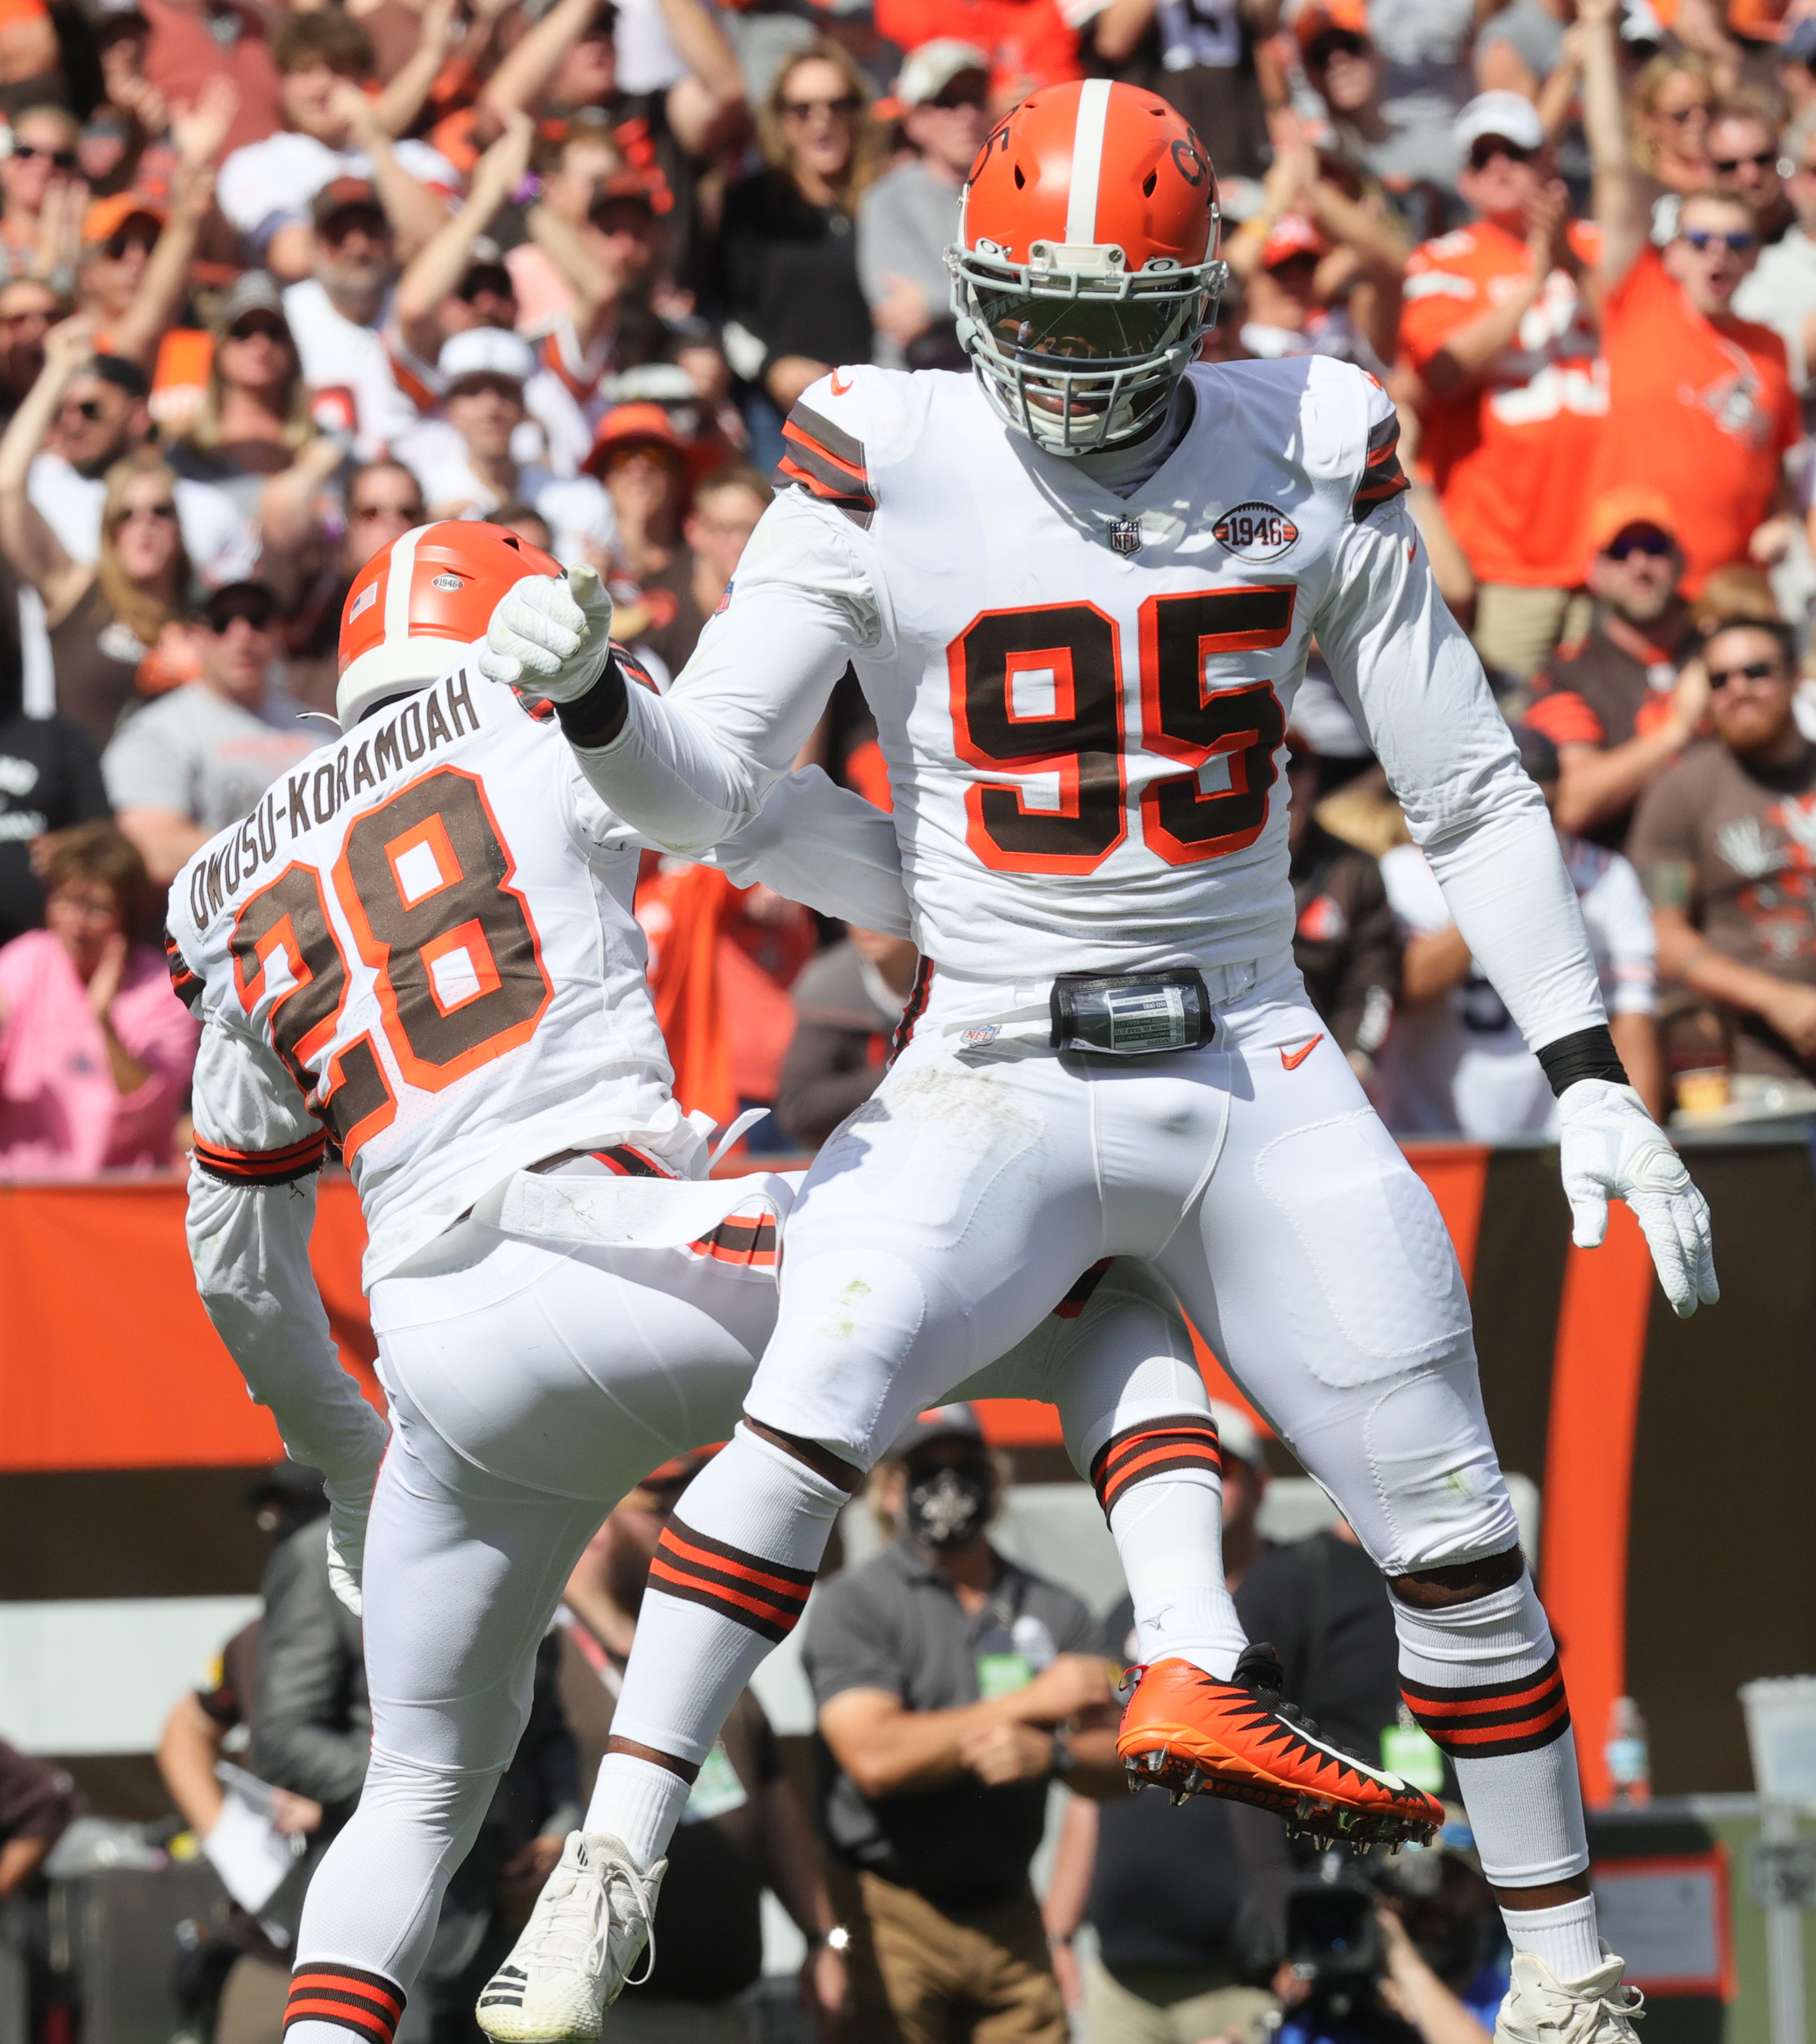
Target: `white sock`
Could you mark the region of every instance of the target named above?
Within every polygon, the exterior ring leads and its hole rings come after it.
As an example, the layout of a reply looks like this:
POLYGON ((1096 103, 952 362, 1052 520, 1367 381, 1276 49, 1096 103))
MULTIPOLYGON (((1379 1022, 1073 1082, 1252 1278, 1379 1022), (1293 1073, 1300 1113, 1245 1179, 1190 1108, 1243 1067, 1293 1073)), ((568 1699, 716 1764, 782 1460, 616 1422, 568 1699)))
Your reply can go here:
MULTIPOLYGON (((760 1663, 799 1619, 845 1491, 739 1424, 728 1446, 692 1483, 658 1542, 613 1723, 614 1735, 693 1764, 705 1761, 727 1714, 760 1663)), ((612 1832, 617 1827, 600 1808, 597 1795, 586 1828, 612 1832)), ((656 1857, 666 1845, 666 1835, 655 1842, 656 1857)))
POLYGON ((661 1858, 688 1799, 692 1785, 667 1768, 625 1754, 608 1753, 601 1765, 584 1825, 586 1832, 607 1834, 620 1841, 639 1872, 645 1872, 661 1858))
POLYGON ((1222 1484, 1215 1422, 1207 1415, 1184 1415, 1126 1429, 1111 1438, 1092 1459, 1091 1476, 1114 1538, 1134 1603, 1138 1658, 1144 1665, 1170 1658, 1181 1658, 1221 1681, 1228 1679, 1248 1642, 1225 1583, 1221 1544, 1222 1484))
POLYGON ((1461 1605, 1418 1611, 1392 1596, 1403 1695, 1416 1721, 1451 1758, 1486 1877, 1496 1887, 1520 1888, 1546 1885, 1583 1873, 1589 1862, 1575 1750, 1564 1689, 1549 1627, 1528 1573, 1517 1583, 1461 1605))
POLYGON ((1503 1908, 1501 1912, 1514 1952, 1526 1952, 1544 1961, 1561 1983, 1579 1982, 1603 1964, 1593 1896, 1587 1896, 1561 1904, 1534 1911, 1516 1911, 1503 1908))

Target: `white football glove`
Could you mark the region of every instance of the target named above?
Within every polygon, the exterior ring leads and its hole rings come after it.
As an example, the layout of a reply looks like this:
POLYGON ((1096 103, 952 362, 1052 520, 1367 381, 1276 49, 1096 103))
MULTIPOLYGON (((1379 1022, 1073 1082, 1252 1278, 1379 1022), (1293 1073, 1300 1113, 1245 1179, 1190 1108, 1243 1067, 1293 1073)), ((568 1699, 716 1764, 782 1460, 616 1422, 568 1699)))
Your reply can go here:
POLYGON ((330 1505, 328 1542, 328 1561, 331 1588, 343 1604, 356 1616, 363 1616, 362 1579, 364 1539, 377 1472, 376 1465, 370 1474, 343 1483, 329 1482, 325 1487, 330 1505))
POLYGON ((609 638, 613 613, 612 598, 596 570, 582 564, 564 577, 529 576, 517 582, 495 606, 478 663, 481 672, 493 682, 511 687, 525 698, 570 702, 585 694, 602 678, 609 657, 609 638))
POLYGON ((1566 1087, 1558 1102, 1561 1176, 1572 1215, 1574 1243, 1587 1249, 1600 1246, 1606 1235, 1609 1199, 1624 1199, 1642 1229, 1661 1285, 1680 1317, 1692 1315, 1699 1301, 1713 1304, 1719 1296, 1713 1258, 1709 1208, 1678 1155, 1633 1088, 1599 1079, 1582 1079, 1566 1087))

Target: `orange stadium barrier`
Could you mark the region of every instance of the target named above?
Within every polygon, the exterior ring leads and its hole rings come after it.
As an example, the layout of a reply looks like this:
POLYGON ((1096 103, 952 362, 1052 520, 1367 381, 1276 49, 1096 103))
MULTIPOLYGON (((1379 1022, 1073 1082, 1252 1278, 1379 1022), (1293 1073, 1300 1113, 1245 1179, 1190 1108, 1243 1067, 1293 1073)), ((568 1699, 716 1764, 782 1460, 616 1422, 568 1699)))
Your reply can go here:
MULTIPOLYGON (((1645 1699, 1657 1780, 1702 1787, 1746 1785, 1730 1671, 1803 1673, 1810 1658, 1802 1600, 1777 1596, 1759 1554, 1805 1550, 1799 1511, 1816 1404, 1816 1262, 1807 1251, 1816 1220, 1810 1151, 1802 1139, 1693 1149, 1688 1158, 1714 1210, 1724 1302, 1680 1323, 1661 1301, 1637 1230, 1620 1209, 1602 1251, 1574 1250, 1552 1153, 1430 1144, 1409 1151, 1451 1231, 1474 1300, 1484 1397, 1505 1465, 1538 1481, 1543 1496, 1540 1584, 1561 1644, 1589 1794, 1606 1792, 1602 1740, 1614 1699, 1629 1692, 1645 1699), (1699 1610, 1696 1646, 1686 1646, 1683 1615, 1699 1610), (1710 1730, 1732 1722, 1712 1754, 1710 1730)), ((0 1189, 0 1473, 226 1469, 261 1463, 280 1451, 269 1413, 249 1400, 197 1301, 183 1243, 183 1188, 175 1178, 0 1189)), ((350 1183, 336 1175, 322 1185, 312 1258, 341 1356, 376 1404, 374 1347, 358 1278, 364 1231, 350 1183)), ((1057 1443, 1057 1416, 1043 1405, 993 1400, 985 1411, 992 1439, 1009 1447, 1057 1443)), ((1243 1402, 1212 1356, 1200 1354, 1214 1394, 1243 1402)))

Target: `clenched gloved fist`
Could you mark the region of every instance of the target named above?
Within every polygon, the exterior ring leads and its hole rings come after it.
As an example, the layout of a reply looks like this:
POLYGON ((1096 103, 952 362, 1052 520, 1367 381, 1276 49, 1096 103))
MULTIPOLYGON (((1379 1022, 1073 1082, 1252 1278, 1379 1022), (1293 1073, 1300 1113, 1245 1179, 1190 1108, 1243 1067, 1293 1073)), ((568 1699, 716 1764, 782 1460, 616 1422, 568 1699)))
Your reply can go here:
POLYGON ((493 613, 478 666, 487 679, 511 687, 524 697, 566 703, 584 696, 601 681, 610 656, 609 638, 613 613, 612 598, 596 570, 584 565, 571 570, 566 578, 532 576, 518 582, 500 601, 493 613))
POLYGON ((1709 1209, 1673 1147, 1652 1119, 1634 1088, 1586 1078, 1565 1087, 1558 1103, 1561 1174, 1573 1220, 1573 1242, 1580 1247, 1598 1247, 1606 1235, 1609 1199, 1624 1199, 1640 1224, 1662 1285, 1676 1314, 1687 1318, 1700 1302, 1714 1303, 1718 1299, 1709 1209))

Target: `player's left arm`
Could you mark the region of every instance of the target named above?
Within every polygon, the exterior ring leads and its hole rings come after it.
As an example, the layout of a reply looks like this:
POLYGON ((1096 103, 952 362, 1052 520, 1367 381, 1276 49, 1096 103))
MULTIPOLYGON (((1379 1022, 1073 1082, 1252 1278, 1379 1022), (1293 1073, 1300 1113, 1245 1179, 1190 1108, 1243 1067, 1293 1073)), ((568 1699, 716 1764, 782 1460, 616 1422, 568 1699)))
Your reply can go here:
POLYGON ((194 1145, 188 1190, 186 1234, 198 1291, 211 1321, 242 1374, 253 1400, 271 1408, 291 1458, 323 1470, 330 1502, 337 1591, 350 1603, 356 1597, 367 1512, 389 1431, 340 1363, 308 1254, 327 1138, 287 1073, 265 1045, 217 1016, 205 1016, 193 1082, 194 1145))
POLYGON ((796 770, 774 786, 754 820, 716 847, 710 857, 740 887, 762 882, 784 897, 861 928, 902 937, 912 936, 896 836, 890 816, 862 797, 839 786, 817 766, 796 770))
POLYGON ((1414 839, 1426 852, 1467 945, 1539 1058, 1559 1099, 1561 1162, 1579 1246, 1596 1247, 1605 1235, 1608 1199, 1624 1198, 1643 1228, 1664 1288, 1680 1316, 1718 1297, 1707 1204, 1633 1087, 1614 1047, 1582 913, 1541 795, 1524 770, 1474 651, 1438 594, 1400 486, 1384 394, 1353 517, 1339 541, 1314 628, 1338 688, 1382 762, 1414 839))

